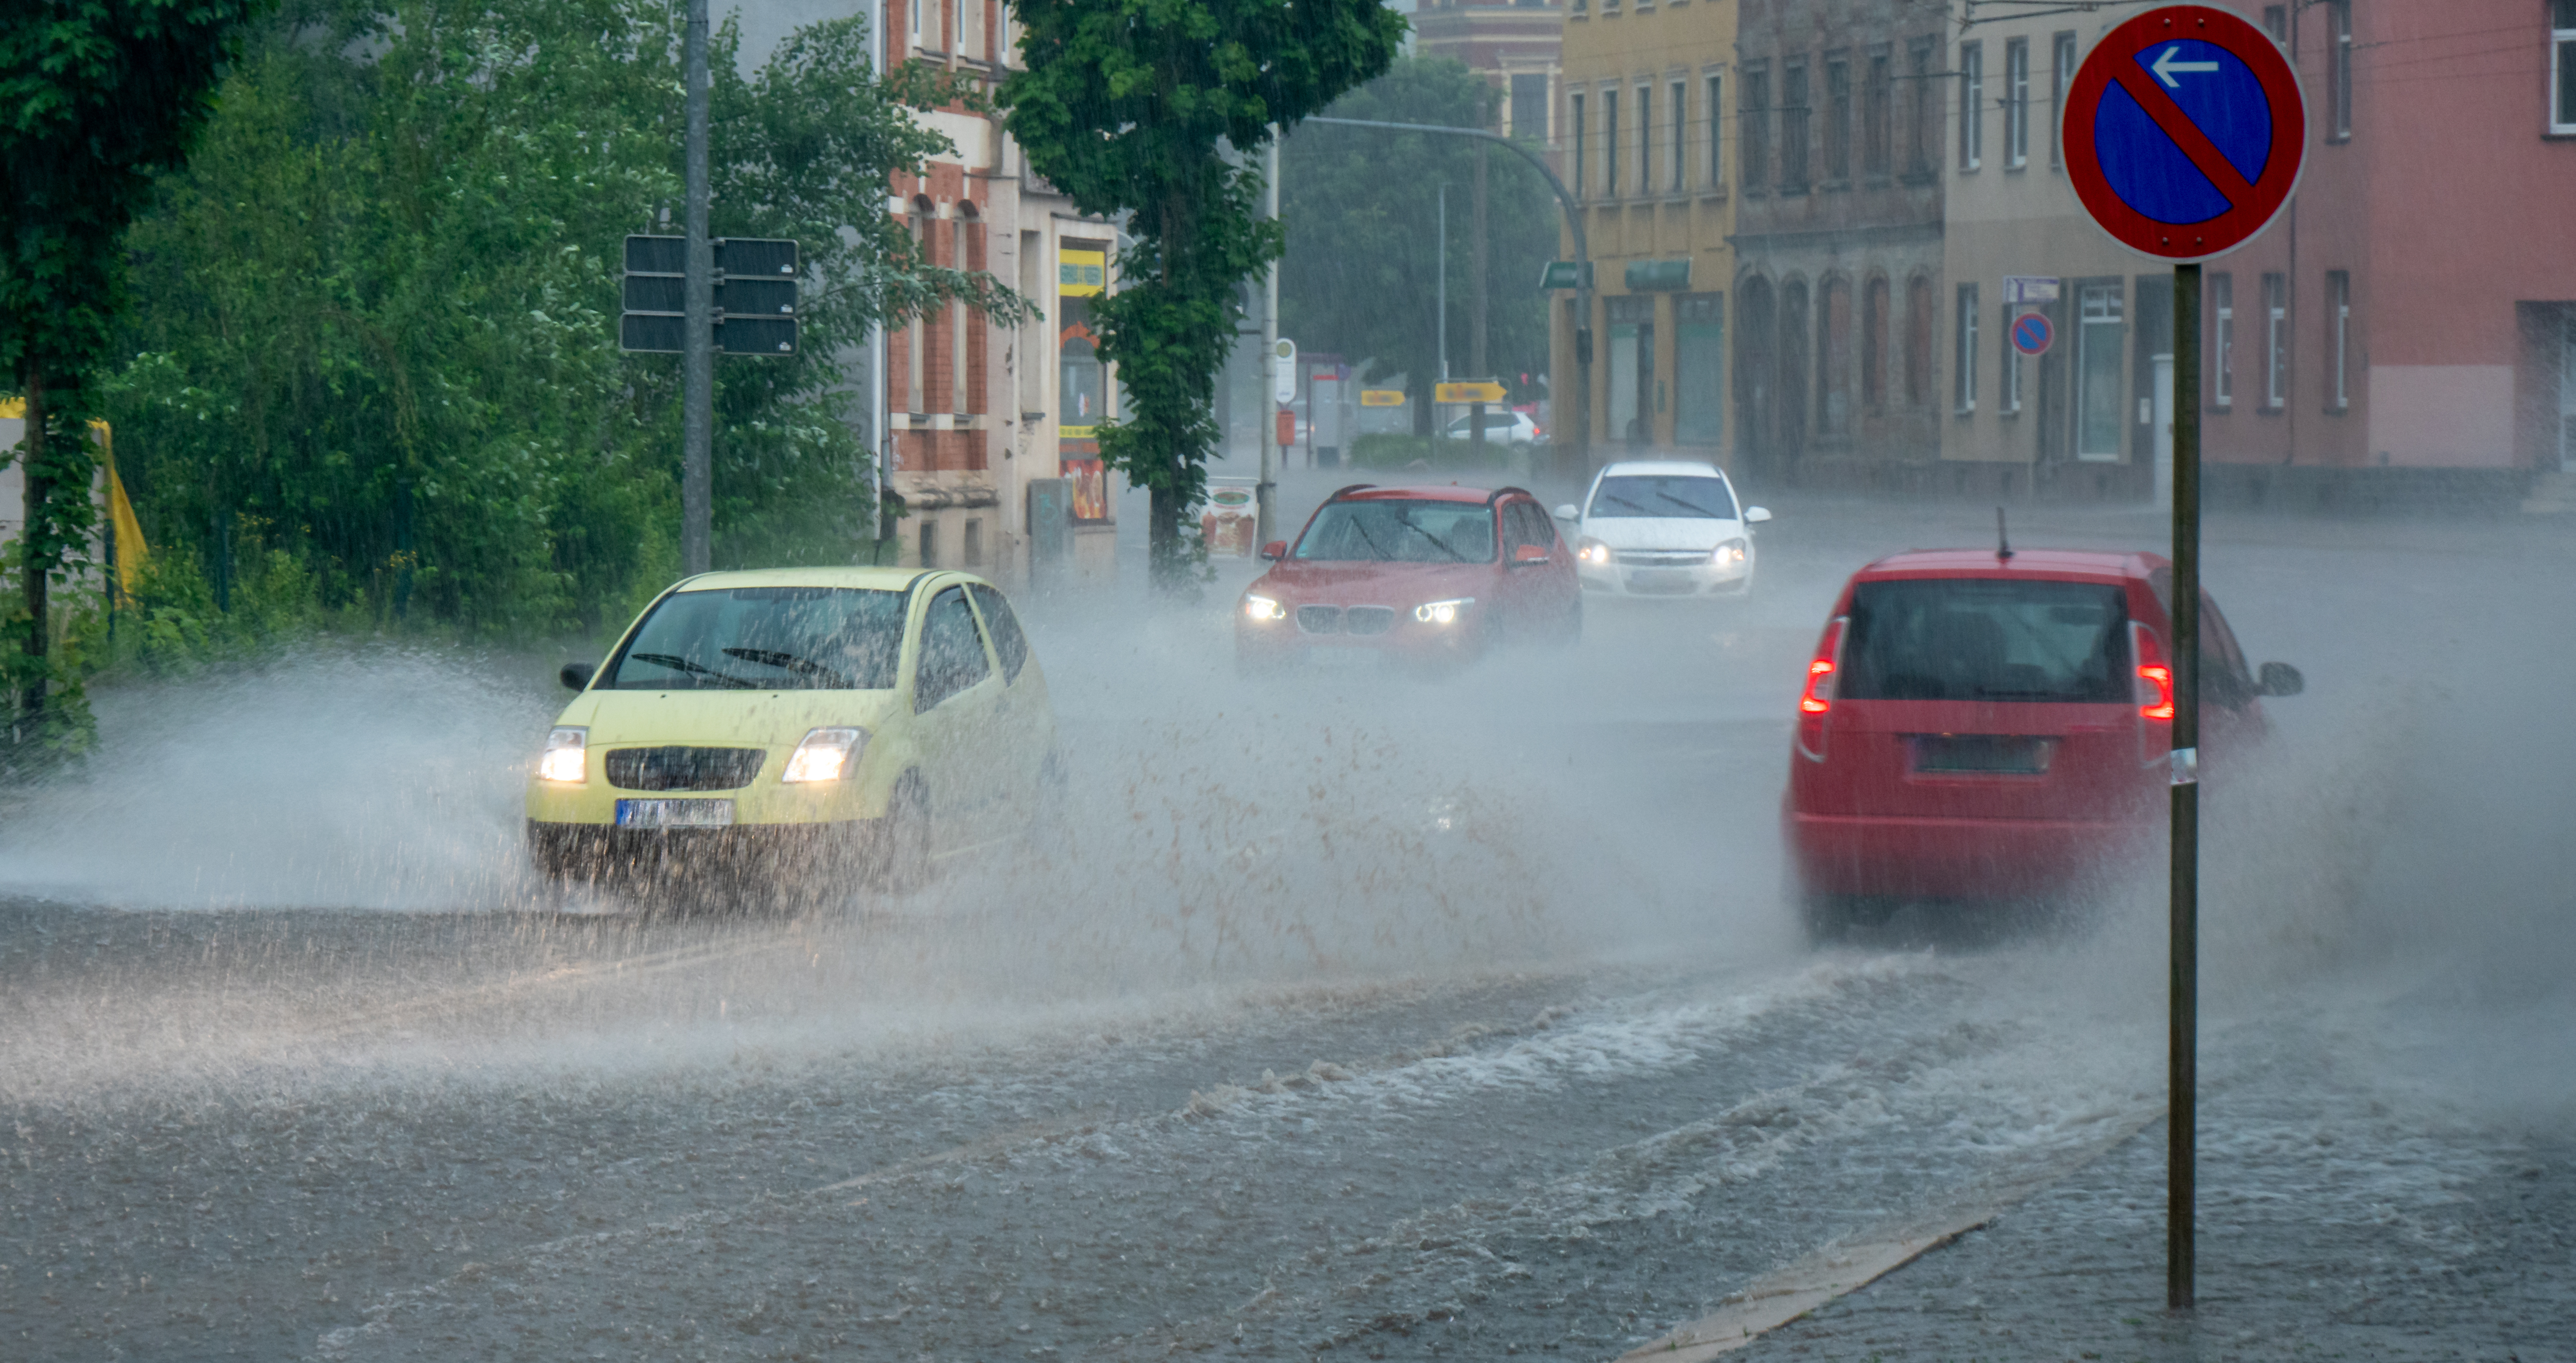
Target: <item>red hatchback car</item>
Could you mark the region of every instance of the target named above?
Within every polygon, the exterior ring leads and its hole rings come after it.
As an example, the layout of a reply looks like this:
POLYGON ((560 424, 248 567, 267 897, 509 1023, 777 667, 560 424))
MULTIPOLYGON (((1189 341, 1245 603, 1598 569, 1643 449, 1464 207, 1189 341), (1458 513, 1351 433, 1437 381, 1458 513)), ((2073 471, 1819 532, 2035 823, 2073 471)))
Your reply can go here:
POLYGON ((1370 654, 1434 668, 1473 661, 1504 638, 1571 644, 1581 636, 1582 595, 1572 554, 1536 497, 1520 488, 1391 487, 1357 484, 1339 489, 1315 512, 1292 546, 1283 541, 1264 545, 1261 555, 1275 564, 1243 593, 1235 618, 1238 665, 1254 673, 1317 654, 1370 654))
MULTIPOLYGON (((1903 553, 1867 565, 1846 584, 1812 659, 1800 708, 1784 814, 1791 861, 1811 934, 1828 939, 1915 900, 2044 898, 2080 888, 2097 870, 2145 851, 2161 826, 2171 774, 2170 565, 2157 555, 2042 550, 2017 552, 1951 550, 1903 553)), ((2304 685, 2296 669, 2275 662, 2251 672, 2223 614, 2202 594, 2200 769, 2206 776, 2269 732, 2259 697, 2296 694, 2304 685)))

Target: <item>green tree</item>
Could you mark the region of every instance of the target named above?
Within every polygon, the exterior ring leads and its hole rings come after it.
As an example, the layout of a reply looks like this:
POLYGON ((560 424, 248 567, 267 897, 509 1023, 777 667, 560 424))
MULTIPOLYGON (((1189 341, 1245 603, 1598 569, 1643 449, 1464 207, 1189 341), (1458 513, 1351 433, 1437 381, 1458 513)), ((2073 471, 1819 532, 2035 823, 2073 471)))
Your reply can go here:
MULTIPOLYGON (((622 615, 677 572, 678 358, 618 352, 621 237, 656 230, 681 199, 680 51, 685 5, 664 0, 294 0, 246 53, 199 154, 130 237, 139 287, 111 400, 124 472, 161 556, 205 565, 209 591, 172 590, 169 611, 232 617, 261 565, 285 554, 316 609, 512 633, 588 627, 622 615)), ((904 108, 954 99, 946 78, 920 69, 872 74, 862 22, 849 18, 799 29, 754 73, 740 74, 732 24, 712 35, 715 232, 798 240, 808 268, 799 355, 718 364, 715 531, 720 565, 847 559, 869 527, 868 452, 850 425, 843 358, 873 322, 891 325, 959 297, 1009 323, 1021 305, 987 275, 926 266, 884 203, 888 176, 950 149, 904 108)))
POLYGON ((1113 365, 1128 400, 1120 418, 1100 428, 1103 459, 1150 490, 1149 544, 1157 587, 1176 591, 1187 579, 1178 520, 1205 489, 1204 463, 1218 435, 1213 409, 1215 377, 1236 343, 1242 314, 1239 284, 1279 256, 1278 225, 1258 216, 1262 176, 1249 166, 1280 126, 1294 123, 1387 68, 1407 30, 1405 20, 1376 0, 1014 0, 1023 68, 1006 79, 999 98, 1032 168, 1089 214, 1124 216, 1131 243, 1120 252, 1118 288, 1095 308, 1101 357, 1113 365))
MULTIPOLYGON (((1447 288, 1451 367, 1462 377, 1499 377, 1528 398, 1548 368, 1548 318, 1537 275, 1558 248, 1559 206, 1541 176, 1510 152, 1458 137, 1310 124, 1282 146, 1281 199, 1287 238, 1280 283, 1281 326, 1308 348, 1373 360, 1370 377, 1408 375, 1418 429, 1427 434, 1438 359, 1439 185, 1448 182, 1447 288), (1472 267, 1470 197, 1479 152, 1488 157, 1488 375, 1467 375, 1472 267)), ((1490 83, 1450 57, 1409 57, 1323 111, 1331 117, 1477 128, 1491 127, 1498 93, 1490 83)))
POLYGON ((96 404, 96 378, 110 360, 112 331, 123 282, 122 235, 150 200, 155 174, 182 163, 213 109, 213 94, 237 48, 244 21, 267 6, 263 0, 19 0, 0 27, 0 364, 15 376, 26 407, 20 453, 25 501, 20 570, 24 609, 14 663, 12 745, 47 737, 46 700, 57 673, 50 654, 49 586, 83 557, 93 515, 89 492, 94 468, 85 426, 96 404))

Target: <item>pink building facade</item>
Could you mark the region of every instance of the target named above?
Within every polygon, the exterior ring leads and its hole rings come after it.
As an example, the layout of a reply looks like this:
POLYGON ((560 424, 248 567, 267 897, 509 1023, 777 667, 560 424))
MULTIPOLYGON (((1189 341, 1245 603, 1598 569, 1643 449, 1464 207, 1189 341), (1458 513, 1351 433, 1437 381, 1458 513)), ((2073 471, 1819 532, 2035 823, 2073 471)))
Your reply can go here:
POLYGON ((2539 475, 2576 467, 2576 0, 2315 0, 2243 6, 2290 51, 2308 94, 2313 130, 2302 185, 2292 206, 2255 244, 2205 266, 2203 448, 2214 498, 2279 502, 2400 501, 2425 494, 2495 501, 2519 494, 2539 475))

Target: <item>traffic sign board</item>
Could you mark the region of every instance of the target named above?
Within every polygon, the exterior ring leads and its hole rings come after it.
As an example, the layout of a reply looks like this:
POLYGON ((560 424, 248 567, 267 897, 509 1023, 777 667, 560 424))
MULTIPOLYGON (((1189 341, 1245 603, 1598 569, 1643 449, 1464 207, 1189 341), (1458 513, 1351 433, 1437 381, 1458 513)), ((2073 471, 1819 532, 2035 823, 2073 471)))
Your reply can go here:
POLYGON ((1363 388, 1361 392, 1361 406, 1366 407, 1400 407, 1406 405, 1406 393, 1400 389, 1371 389, 1363 388))
POLYGON ((2067 91, 2062 128, 2069 179, 2088 212, 2115 240, 2143 253, 2178 263, 2202 260, 2236 249, 2260 233, 2288 203, 2301 175, 2307 120, 2296 73, 2279 46, 2253 24, 2222 8, 2187 4, 2151 9, 2116 26, 2086 56, 2067 91))
POLYGON ((2012 347, 2023 356, 2036 357, 2043 355, 2053 343, 2053 326, 2045 315, 2037 313, 2027 313, 2013 319, 2009 333, 2012 347))
POLYGON ((1501 403, 1506 397, 1504 386, 1494 381, 1460 381, 1435 383, 1435 404, 1501 403))

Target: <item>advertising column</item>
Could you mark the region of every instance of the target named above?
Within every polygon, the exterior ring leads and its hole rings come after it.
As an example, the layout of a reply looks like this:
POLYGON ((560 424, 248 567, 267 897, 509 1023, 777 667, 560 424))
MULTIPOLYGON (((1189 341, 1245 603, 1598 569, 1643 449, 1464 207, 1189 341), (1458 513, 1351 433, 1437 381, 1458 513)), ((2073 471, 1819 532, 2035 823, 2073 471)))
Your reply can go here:
POLYGON ((1060 467, 1071 488, 1071 517, 1076 524, 1108 524, 1112 519, 1112 505, 1098 443, 1096 425, 1111 415, 1105 368, 1098 356, 1097 338, 1090 325, 1094 299, 1105 293, 1107 254, 1104 246, 1080 247, 1068 240, 1059 252, 1059 285, 1055 311, 1060 369, 1058 429, 1060 467))

